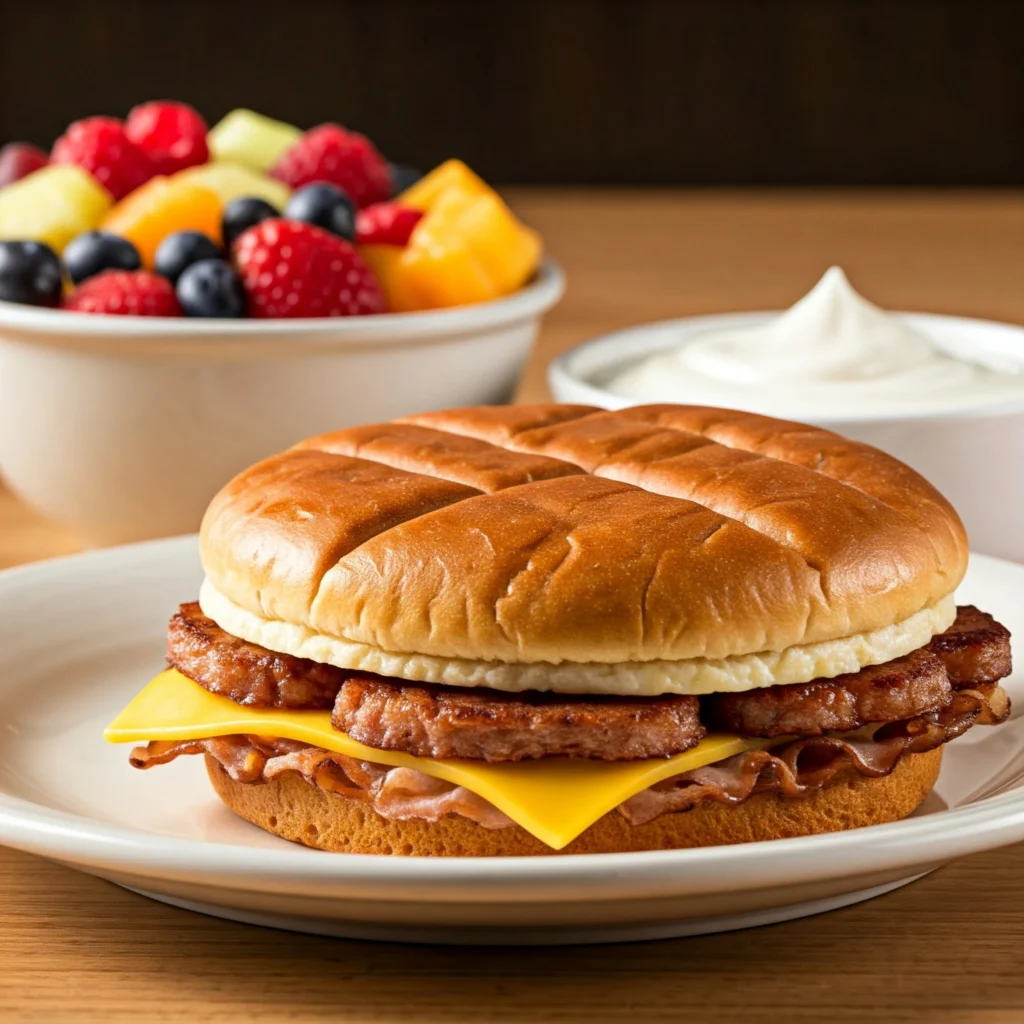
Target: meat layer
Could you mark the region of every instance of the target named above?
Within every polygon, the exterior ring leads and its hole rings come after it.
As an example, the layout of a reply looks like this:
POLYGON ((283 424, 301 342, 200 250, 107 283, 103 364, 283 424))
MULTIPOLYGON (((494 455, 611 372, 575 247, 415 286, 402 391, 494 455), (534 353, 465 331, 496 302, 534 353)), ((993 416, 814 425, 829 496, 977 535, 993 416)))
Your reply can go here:
POLYGON ((702 718, 710 728, 747 736, 774 737, 791 735, 810 736, 855 730, 866 724, 893 721, 927 713, 948 703, 952 689, 942 660, 927 650, 921 649, 901 658, 829 680, 817 680, 809 683, 764 688, 748 692, 710 695, 702 699, 702 718))
POLYGON ((426 686, 375 678, 347 679, 339 691, 332 719, 334 727, 368 746, 435 758, 462 758, 501 762, 552 756, 564 756, 619 761, 671 756, 694 747, 705 735, 698 697, 678 695, 637 699, 605 697, 577 698, 548 693, 511 694, 426 686))
MULTIPOLYGON (((988 615, 971 606, 961 607, 954 625, 922 649, 903 658, 837 678, 701 698, 670 696, 659 698, 590 698, 532 693, 518 694, 411 683, 345 670, 274 652, 231 636, 203 614, 197 604, 187 604, 172 619, 168 636, 168 661, 209 690, 254 707, 333 710, 334 726, 369 746, 436 758, 455 757, 500 761, 553 756, 622 760, 666 756, 691 748, 711 728, 764 737, 813 736, 856 729, 865 724, 900 721, 943 708, 954 689, 974 688, 988 698, 1011 668, 1008 631, 988 615)), ((982 714, 994 722, 1005 716, 1005 706, 982 714)))
POLYGON ((971 605, 957 607, 957 618, 947 630, 933 638, 926 648, 941 659, 954 688, 975 687, 995 683, 1011 674, 1012 664, 1009 630, 990 615, 971 605))
POLYGON ((260 708, 280 708, 298 710, 328 710, 332 707, 341 684, 350 673, 327 665, 274 652, 231 635, 202 613, 198 601, 182 605, 169 623, 166 650, 168 662, 182 673, 212 692, 229 698, 239 704, 260 708))

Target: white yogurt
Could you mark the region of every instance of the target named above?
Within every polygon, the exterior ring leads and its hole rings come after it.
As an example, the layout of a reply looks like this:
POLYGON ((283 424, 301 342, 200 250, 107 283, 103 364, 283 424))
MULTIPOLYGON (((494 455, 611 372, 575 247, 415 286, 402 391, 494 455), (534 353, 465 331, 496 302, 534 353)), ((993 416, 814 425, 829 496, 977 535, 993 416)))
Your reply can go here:
POLYGON ((832 267, 809 293, 786 312, 765 323, 751 327, 708 331, 684 340, 671 350, 649 356, 618 372, 606 386, 612 393, 641 402, 677 402, 726 406, 790 418, 854 418, 945 411, 1024 400, 1024 354, 998 362, 979 353, 939 345, 857 294, 840 267, 832 267))

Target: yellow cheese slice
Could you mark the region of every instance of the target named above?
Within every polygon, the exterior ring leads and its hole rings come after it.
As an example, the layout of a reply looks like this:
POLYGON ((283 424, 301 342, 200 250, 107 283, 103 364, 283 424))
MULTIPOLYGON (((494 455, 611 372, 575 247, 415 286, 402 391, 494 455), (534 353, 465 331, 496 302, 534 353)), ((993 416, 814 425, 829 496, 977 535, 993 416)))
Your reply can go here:
POLYGON ((462 760, 436 760, 364 746, 331 726, 331 712, 253 709, 213 694, 173 669, 161 673, 141 691, 104 731, 104 739, 113 743, 190 740, 235 734, 248 734, 282 738, 305 743, 365 761, 413 769, 463 787, 493 804, 519 825, 553 849, 561 849, 609 811, 637 793, 665 779, 748 750, 765 748, 780 741, 742 738, 727 734, 710 735, 693 749, 666 759, 620 762, 557 758, 495 764, 462 760))

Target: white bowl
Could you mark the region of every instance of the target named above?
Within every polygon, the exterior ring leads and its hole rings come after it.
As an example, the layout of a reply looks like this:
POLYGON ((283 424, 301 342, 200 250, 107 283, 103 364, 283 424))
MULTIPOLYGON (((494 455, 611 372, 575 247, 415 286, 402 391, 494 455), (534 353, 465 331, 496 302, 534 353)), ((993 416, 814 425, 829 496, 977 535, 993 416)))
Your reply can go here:
POLYGON ((94 316, 0 303, 0 472, 14 490, 46 514, 71 526, 90 542, 107 544, 194 531, 209 499, 233 475, 255 461, 311 435, 362 422, 387 419, 438 408, 505 401, 512 395, 544 314, 564 293, 564 277, 555 263, 546 260, 534 282, 506 299, 445 310, 354 318, 260 321, 94 316))
MULTIPOLYGON (((850 417, 805 417, 809 422, 886 450, 920 472, 945 494, 963 518, 975 551, 1024 562, 1024 405, 1023 401, 945 413, 850 417)), ((637 404, 635 400, 611 393, 605 386, 615 372, 643 356, 674 347, 687 337, 707 330, 760 324, 779 314, 762 312, 685 318, 623 330, 591 340, 563 354, 549 366, 549 387, 558 401, 590 404, 611 409, 637 404)), ((948 338, 1005 359, 1024 359, 1024 327, 967 318, 900 312, 908 324, 940 342, 948 338)))

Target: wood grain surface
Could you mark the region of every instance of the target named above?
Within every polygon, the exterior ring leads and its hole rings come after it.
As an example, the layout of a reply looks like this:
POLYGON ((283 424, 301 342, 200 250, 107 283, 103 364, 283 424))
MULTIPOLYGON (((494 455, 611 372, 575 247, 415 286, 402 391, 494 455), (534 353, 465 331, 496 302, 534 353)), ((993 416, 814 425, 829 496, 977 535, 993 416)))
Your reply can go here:
MULTIPOLYGON (((995 1022, 1024 1020, 1024 844, 965 859, 883 898, 818 917, 739 933, 632 945, 551 949, 424 948, 315 938, 238 925, 166 907, 58 865, 0 849, 0 1022, 101 1021, 116 1024, 319 1021, 443 1024, 450 1022, 568 1022, 937 1021, 995 1022)), ((1024 321, 1024 198, 1017 194, 698 193, 521 191, 513 196, 520 210, 541 228, 570 275, 570 293, 547 325, 520 394, 526 401, 545 397, 543 366, 554 353, 591 335, 635 322, 692 313, 787 306, 831 263, 842 263, 856 286, 883 305, 1024 321)), ((74 538, 42 521, 0 489, 0 567, 74 551, 74 538)))

